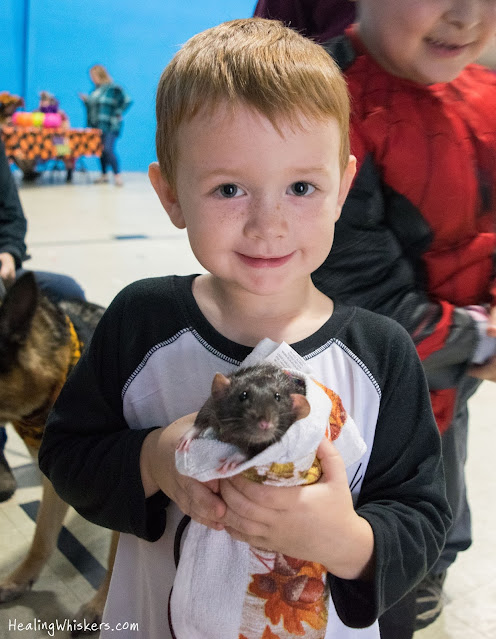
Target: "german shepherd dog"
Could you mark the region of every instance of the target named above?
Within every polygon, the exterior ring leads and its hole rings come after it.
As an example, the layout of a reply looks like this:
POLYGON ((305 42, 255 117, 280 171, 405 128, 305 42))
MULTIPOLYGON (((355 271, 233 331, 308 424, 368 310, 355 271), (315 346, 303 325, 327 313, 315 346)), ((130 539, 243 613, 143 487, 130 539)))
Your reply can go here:
MULTIPOLYGON (((36 459, 48 414, 68 375, 91 337, 96 326, 104 311, 102 307, 85 301, 71 300, 54 304, 39 291, 32 273, 28 272, 19 278, 5 294, 0 307, 0 423, 11 422, 25 443, 32 456, 36 459)), ((35 533, 29 552, 19 567, 0 583, 0 603, 14 600, 31 588, 55 548, 68 506, 56 493, 50 481, 43 476, 43 494, 37 518, 35 533)), ((100 621, 107 595, 119 533, 114 532, 111 541, 107 574, 95 596, 78 611, 78 618, 91 623, 100 621)))

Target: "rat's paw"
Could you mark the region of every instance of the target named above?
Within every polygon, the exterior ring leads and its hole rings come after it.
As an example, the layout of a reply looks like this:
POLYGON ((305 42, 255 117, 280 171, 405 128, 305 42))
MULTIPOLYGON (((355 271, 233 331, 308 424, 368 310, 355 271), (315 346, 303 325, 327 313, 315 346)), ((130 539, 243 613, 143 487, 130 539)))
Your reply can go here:
POLYGON ((193 440, 198 438, 201 431, 194 426, 187 431, 183 434, 176 447, 176 451, 185 452, 189 451, 190 445, 193 440))
POLYGON ((246 455, 239 452, 225 458, 220 459, 220 464, 217 470, 220 473, 224 474, 233 470, 234 470, 247 459, 246 455))
POLYGON ((179 441, 176 447, 176 450, 180 452, 186 452, 189 450, 191 441, 192 441, 190 438, 182 437, 179 441))

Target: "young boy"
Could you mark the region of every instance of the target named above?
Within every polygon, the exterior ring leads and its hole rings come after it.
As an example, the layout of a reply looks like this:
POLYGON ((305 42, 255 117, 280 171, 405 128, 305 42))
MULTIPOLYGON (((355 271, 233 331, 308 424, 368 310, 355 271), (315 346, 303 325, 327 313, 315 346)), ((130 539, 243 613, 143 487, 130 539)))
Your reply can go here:
MULTIPOLYGON (((257 18, 224 23, 189 40, 164 71, 157 92, 157 152, 159 163, 150 165, 150 179, 173 224, 187 230, 192 250, 208 273, 198 276, 157 278, 134 283, 117 296, 97 329, 87 354, 70 377, 50 418, 40 454, 40 465, 62 496, 90 521, 122 531, 101 637, 111 637, 116 623, 138 623, 140 634, 148 639, 174 637, 168 618, 168 601, 175 574, 174 556, 178 550, 183 514, 254 546, 321 563, 327 568, 338 619, 324 631, 326 639, 379 638, 376 617, 415 585, 439 556, 449 519, 440 460, 440 444, 421 367, 410 338, 398 324, 367 311, 341 306, 316 290, 310 274, 323 262, 332 244, 334 227, 355 171, 348 145, 349 104, 345 82, 326 50, 278 23, 257 18), (338 392, 369 448, 361 459, 345 470, 342 459, 326 439, 317 451, 325 473, 314 486, 283 488, 258 485, 242 477, 202 484, 178 474, 174 459, 176 446, 208 396, 214 374, 234 371, 259 341, 266 337, 288 343, 309 363, 318 381, 338 392)), ((222 637, 223 611, 216 610, 184 639, 222 637)))
POLYGON ((358 0, 358 23, 326 46, 344 71, 352 98, 351 139, 359 168, 338 224, 332 252, 313 278, 319 289, 334 298, 390 316, 404 326, 412 336, 427 374, 435 416, 441 433, 448 499, 455 519, 441 557, 418 590, 418 629, 427 625, 439 615, 442 607, 442 587, 448 566, 471 544, 470 512, 467 503, 464 476, 467 439, 467 401, 484 378, 496 381, 496 337, 495 282, 496 76, 486 69, 472 64, 496 32, 496 1, 480 0, 358 0))

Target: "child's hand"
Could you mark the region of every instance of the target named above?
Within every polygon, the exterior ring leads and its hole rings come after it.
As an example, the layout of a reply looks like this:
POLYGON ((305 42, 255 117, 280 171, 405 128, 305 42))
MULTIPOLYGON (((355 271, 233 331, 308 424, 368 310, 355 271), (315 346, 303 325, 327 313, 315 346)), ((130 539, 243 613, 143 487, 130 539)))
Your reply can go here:
POLYGON ((496 306, 494 306, 493 308, 492 306, 489 316, 489 321, 487 330, 487 334, 491 337, 496 337, 496 306))
MULTIPOLYGON (((496 355, 484 364, 470 367, 468 372, 470 376, 489 381, 496 382, 496 355)), ((488 336, 496 338, 496 306, 491 308, 487 330, 488 336)))
POLYGON ((145 439, 141 451, 140 465, 143 485, 146 497, 150 496, 160 489, 177 504, 182 511, 196 521, 212 528, 220 530, 224 527, 220 522, 226 511, 226 505, 218 495, 219 489, 219 481, 213 480, 205 483, 201 483, 194 479, 184 476, 177 471, 175 463, 175 453, 177 444, 184 433, 191 428, 196 416, 196 412, 174 422, 166 428, 153 430, 145 439))
POLYGON ((5 253, 0 253, 0 276, 4 281, 11 282, 15 280, 16 273, 15 262, 13 256, 9 253, 3 252, 5 253))
POLYGON ((496 382, 496 356, 495 356, 484 364, 470 367, 468 373, 470 376, 489 381, 496 382))
POLYGON ((321 479, 314 485, 287 488, 261 485, 248 480, 240 475, 220 481, 221 494, 227 505, 227 511, 223 520, 226 529, 233 538, 247 542, 252 546, 280 552, 293 557, 323 564, 333 574, 346 579, 367 578, 371 570, 374 545, 372 529, 366 520, 358 516, 354 509, 343 462, 337 450, 328 440, 324 439, 317 452, 323 471, 321 479))

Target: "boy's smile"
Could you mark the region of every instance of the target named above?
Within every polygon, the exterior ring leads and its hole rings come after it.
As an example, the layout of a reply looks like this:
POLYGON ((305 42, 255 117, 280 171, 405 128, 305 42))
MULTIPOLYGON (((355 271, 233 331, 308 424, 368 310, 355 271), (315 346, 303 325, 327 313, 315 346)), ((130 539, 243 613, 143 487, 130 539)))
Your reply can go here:
POLYGON ((257 295, 297 296, 313 287, 310 275, 326 258, 332 244, 334 228, 354 173, 353 159, 341 179, 339 163, 340 138, 337 122, 332 119, 321 121, 301 119, 301 124, 291 125, 283 120, 277 123, 279 133, 266 117, 241 104, 231 111, 224 104, 209 112, 205 111, 179 127, 178 138, 177 184, 174 192, 161 177, 150 175, 161 200, 175 225, 186 228, 193 251, 201 264, 217 279, 225 291, 246 292, 257 295))
POLYGON ((284 256, 276 257, 250 256, 239 254, 240 259, 245 262, 249 266, 255 268, 276 268, 283 265, 291 259, 293 253, 284 256))
POLYGON ((453 81, 467 64, 474 62, 496 32, 496 0, 359 0, 359 32, 362 40, 373 57, 390 73, 423 84, 430 84, 453 81))

